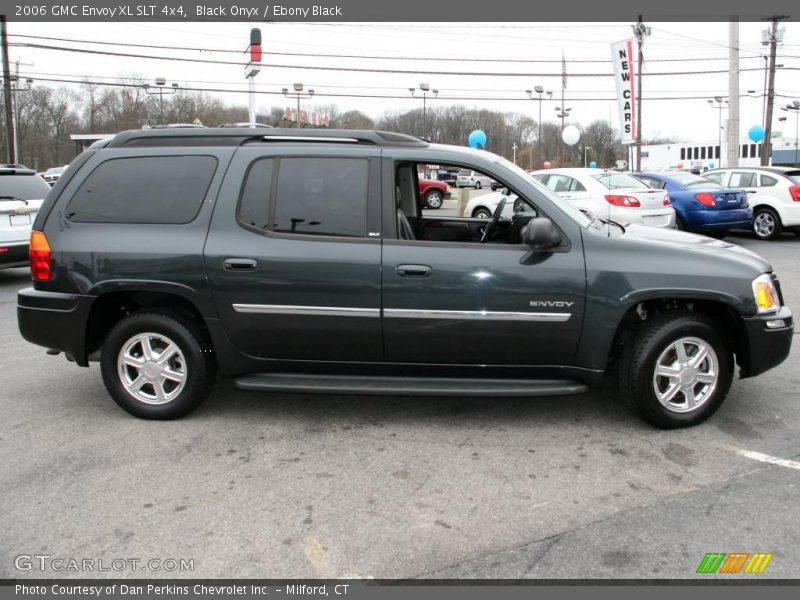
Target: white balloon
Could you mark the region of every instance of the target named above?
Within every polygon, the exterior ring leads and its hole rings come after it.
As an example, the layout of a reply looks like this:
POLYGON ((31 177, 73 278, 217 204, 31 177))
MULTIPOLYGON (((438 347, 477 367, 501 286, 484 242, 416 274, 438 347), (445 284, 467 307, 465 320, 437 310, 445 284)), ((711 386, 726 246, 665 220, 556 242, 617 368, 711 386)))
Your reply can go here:
POLYGON ((562 139, 564 143, 570 146, 577 144, 580 138, 580 130, 576 127, 571 125, 564 128, 562 132, 562 139))

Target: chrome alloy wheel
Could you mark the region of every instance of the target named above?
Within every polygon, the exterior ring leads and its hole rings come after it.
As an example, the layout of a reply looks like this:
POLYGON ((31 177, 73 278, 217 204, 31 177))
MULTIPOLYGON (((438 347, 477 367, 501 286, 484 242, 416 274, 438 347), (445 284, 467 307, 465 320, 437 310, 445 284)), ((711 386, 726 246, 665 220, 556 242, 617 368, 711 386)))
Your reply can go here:
POLYGON ((657 359, 653 377, 653 386, 657 399, 667 410, 677 413, 683 413, 695 410, 705 403, 715 390, 719 379, 719 362, 716 354, 710 344, 704 340, 694 337, 685 337, 672 342, 657 359))
POLYGON ((753 223, 753 227, 756 233, 760 237, 768 237, 772 235, 776 226, 775 218, 770 212, 763 211, 756 216, 753 223))
POLYGON ((127 392, 136 400, 149 404, 157 405, 169 403, 177 397, 185 387, 187 379, 187 364, 183 354, 177 344, 164 335, 155 333, 142 333, 129 338, 122 346, 118 354, 117 365, 120 381, 127 392))

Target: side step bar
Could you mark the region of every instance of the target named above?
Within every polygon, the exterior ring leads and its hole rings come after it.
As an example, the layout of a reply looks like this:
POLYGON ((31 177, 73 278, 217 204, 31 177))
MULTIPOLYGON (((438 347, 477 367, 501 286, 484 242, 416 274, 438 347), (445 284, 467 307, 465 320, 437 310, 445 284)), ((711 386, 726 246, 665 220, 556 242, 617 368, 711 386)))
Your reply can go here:
POLYGON ((235 385, 238 389, 256 391, 365 395, 412 395, 435 396, 522 397, 571 395, 589 392, 589 387, 579 381, 555 379, 478 379, 415 377, 326 375, 272 373, 241 376, 235 379, 235 385))

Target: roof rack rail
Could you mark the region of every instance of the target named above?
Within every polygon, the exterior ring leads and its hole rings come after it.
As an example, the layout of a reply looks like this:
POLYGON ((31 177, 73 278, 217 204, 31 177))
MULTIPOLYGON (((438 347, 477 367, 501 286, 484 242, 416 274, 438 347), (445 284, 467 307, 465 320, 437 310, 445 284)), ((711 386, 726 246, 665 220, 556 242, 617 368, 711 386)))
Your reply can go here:
POLYGON ((344 143, 369 145, 383 147, 427 147, 430 143, 419 138, 400 133, 370 130, 325 129, 265 128, 232 128, 185 128, 134 130, 121 132, 112 138, 105 147, 109 148, 155 146, 237 146, 249 143, 279 142, 316 143, 344 143))

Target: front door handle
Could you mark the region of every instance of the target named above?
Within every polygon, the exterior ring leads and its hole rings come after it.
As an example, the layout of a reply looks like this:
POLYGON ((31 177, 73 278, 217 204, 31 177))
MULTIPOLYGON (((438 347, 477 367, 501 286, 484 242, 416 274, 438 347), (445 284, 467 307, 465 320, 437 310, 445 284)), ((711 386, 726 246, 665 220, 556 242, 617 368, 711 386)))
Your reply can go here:
POLYGON ((223 265, 224 269, 230 271, 242 272, 245 271, 254 271, 257 267, 257 262, 255 259, 247 258, 229 258, 224 260, 223 265))
POLYGON ((426 265, 408 264, 405 264, 396 266, 396 271, 399 276, 405 277, 422 278, 430 276, 432 271, 431 267, 426 265))

